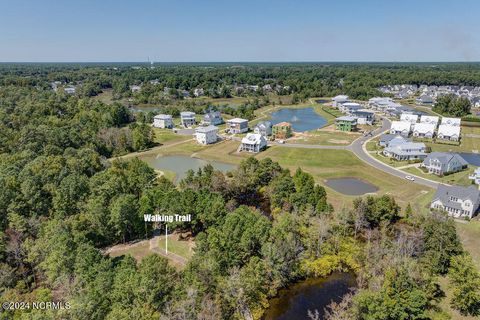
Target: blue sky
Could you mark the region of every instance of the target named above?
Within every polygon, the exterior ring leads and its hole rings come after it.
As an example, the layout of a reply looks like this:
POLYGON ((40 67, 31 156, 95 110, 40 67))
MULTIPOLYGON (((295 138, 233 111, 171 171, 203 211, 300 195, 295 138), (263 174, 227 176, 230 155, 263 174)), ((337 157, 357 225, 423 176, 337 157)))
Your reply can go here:
POLYGON ((480 61, 480 1, 472 0, 415 0, 364 0, 360 1, 286 0, 155 0, 0 0, 0 61, 145 61, 149 58, 156 61, 174 62, 185 61, 480 61))

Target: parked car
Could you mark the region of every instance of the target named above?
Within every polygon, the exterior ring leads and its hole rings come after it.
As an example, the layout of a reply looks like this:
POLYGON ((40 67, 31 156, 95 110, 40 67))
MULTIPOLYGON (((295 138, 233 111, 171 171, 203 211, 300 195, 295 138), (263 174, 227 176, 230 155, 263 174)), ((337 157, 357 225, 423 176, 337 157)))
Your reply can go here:
POLYGON ((415 180, 413 176, 408 175, 404 177, 406 178, 405 179, 412 181, 414 181, 415 180))

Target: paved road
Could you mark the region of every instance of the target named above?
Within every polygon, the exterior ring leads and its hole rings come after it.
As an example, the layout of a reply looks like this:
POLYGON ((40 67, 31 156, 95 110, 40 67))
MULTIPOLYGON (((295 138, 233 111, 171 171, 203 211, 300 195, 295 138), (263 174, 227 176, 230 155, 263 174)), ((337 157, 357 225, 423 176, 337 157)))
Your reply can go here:
MULTIPOLYGON (((386 131, 390 128, 391 123, 388 119, 384 118, 382 121, 382 127, 375 130, 372 136, 365 137, 363 136, 354 141, 348 148, 350 150, 359 158, 366 163, 374 167, 387 173, 398 177, 404 179, 407 174, 400 170, 387 165, 380 161, 374 158, 367 152, 365 147, 365 143, 370 140, 374 137, 386 131)), ((431 180, 422 178, 418 176, 415 176, 415 180, 413 183, 415 183, 433 188, 437 188, 439 183, 431 180)), ((405 180, 406 183, 412 183, 411 181, 405 180)))

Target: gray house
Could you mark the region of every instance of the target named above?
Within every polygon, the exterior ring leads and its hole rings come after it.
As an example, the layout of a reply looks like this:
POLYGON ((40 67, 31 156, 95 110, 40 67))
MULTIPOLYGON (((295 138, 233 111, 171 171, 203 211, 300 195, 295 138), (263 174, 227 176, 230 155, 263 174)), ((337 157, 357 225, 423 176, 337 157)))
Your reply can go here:
POLYGON ((186 128, 192 127, 192 126, 196 124, 195 113, 193 112, 185 111, 180 113, 181 119, 181 124, 186 128))
POLYGON ((213 111, 208 113, 203 116, 203 123, 209 125, 218 125, 223 123, 223 119, 220 112, 218 111, 213 111))
POLYGON ((406 143, 399 144, 395 146, 389 146, 383 150, 383 154, 388 157, 392 158, 399 161, 408 160, 422 160, 428 155, 424 152, 426 151, 426 146, 424 143, 404 142, 406 143))
POLYGON ((393 147, 397 145, 413 141, 409 138, 406 138, 400 135, 392 134, 383 134, 382 136, 381 134, 379 141, 379 145, 382 147, 393 147))
POLYGON ((262 135, 264 137, 270 136, 272 133, 272 123, 269 121, 262 121, 257 124, 254 129, 254 133, 262 135))
POLYGON ((431 203, 431 209, 446 211, 451 216, 458 218, 471 218, 474 216, 478 209, 480 201, 480 192, 476 186, 463 187, 461 186, 448 186, 441 184, 438 187, 431 203))
POLYGON ((441 176, 445 174, 450 173, 457 172, 467 168, 468 164, 461 156, 455 153, 432 152, 425 158, 421 166, 427 169, 429 173, 432 173, 441 176))

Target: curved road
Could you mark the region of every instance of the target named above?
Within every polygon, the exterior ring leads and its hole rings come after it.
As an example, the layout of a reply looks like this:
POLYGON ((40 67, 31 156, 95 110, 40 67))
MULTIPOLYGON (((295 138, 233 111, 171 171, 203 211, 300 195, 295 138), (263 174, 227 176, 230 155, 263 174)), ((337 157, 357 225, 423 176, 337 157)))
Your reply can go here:
MULTIPOLYGON (((387 173, 398 177, 404 179, 407 174, 403 171, 392 167, 376 159, 367 152, 365 145, 368 141, 381 134, 389 129, 391 124, 389 120, 385 118, 382 118, 382 127, 375 130, 372 136, 363 137, 363 136, 355 140, 352 144, 347 147, 347 149, 351 150, 357 157, 366 163, 374 167, 387 173)), ((414 175, 408 174, 415 177, 415 181, 411 181, 405 180, 407 182, 412 182, 433 188, 438 188, 439 183, 432 180, 427 179, 414 175)))

